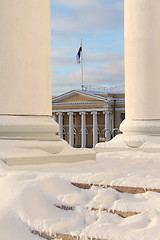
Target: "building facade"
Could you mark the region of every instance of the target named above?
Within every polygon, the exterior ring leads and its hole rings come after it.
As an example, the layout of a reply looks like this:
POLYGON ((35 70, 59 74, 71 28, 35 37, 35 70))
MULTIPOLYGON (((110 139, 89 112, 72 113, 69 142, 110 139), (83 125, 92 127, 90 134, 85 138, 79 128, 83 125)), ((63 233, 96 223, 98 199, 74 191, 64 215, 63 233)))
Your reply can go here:
POLYGON ((121 122, 125 117, 125 100, 124 93, 111 93, 92 91, 85 91, 73 90, 63 94, 52 98, 52 109, 53 117, 59 125, 59 133, 60 137, 68 142, 71 146, 79 148, 90 148, 95 147, 96 144, 101 141, 107 140, 107 141, 114 137, 118 130, 121 122))

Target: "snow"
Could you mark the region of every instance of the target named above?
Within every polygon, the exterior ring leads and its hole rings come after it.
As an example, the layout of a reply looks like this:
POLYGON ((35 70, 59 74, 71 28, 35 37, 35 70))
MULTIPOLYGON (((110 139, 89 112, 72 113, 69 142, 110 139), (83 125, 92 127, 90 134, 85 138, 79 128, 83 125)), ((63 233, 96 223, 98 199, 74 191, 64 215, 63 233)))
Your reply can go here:
POLYGON ((71 184, 71 182, 87 183, 120 186, 160 189, 160 177, 159 173, 160 165, 160 153, 117 151, 118 152, 97 153, 97 161, 90 161, 74 163, 60 163, 44 165, 21 166, 9 167, 0 160, 0 240, 39 240, 44 238, 31 234, 31 230, 36 230, 42 232, 48 232, 52 234, 59 233, 64 233, 84 237, 91 237, 113 240, 133 240, 137 239, 146 240, 156 240, 160 239, 160 193, 149 191, 137 194, 122 193, 110 188, 105 188, 93 186, 89 189, 81 189, 71 184), (108 212, 102 211, 103 209, 114 210, 125 212, 137 212, 139 214, 125 218, 120 217, 119 215, 108 212), (56 207, 58 206, 65 206, 72 207, 72 210, 64 210, 56 207), (90 210, 94 208, 100 209, 97 211, 90 210))
POLYGON ((106 149, 108 152, 110 148, 113 151, 123 150, 135 151, 139 151, 156 152, 160 152, 160 139, 159 135, 155 136, 141 135, 132 134, 134 135, 124 134, 118 134, 118 135, 108 142, 98 143, 96 146, 96 152, 106 152, 106 149))

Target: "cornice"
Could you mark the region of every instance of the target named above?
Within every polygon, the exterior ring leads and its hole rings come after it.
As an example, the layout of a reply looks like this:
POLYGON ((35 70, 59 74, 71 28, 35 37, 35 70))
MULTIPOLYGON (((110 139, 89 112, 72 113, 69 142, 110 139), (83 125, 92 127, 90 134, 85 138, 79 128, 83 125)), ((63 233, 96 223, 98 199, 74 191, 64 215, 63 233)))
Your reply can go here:
POLYGON ((106 104, 107 106, 107 102, 105 101, 78 101, 74 102, 62 102, 62 103, 60 102, 56 103, 52 103, 53 108, 55 106, 68 106, 83 105, 99 105, 106 104))
POLYGON ((52 109, 52 113, 57 113, 61 112, 65 113, 72 112, 76 113, 79 112, 77 113, 81 112, 85 112, 90 113, 94 111, 100 112, 107 111, 114 111, 112 110, 114 109, 109 107, 109 108, 106 106, 102 107, 104 108, 87 108, 75 109, 77 108, 73 109, 68 109, 70 108, 66 109, 52 109))
MULTIPOLYGON (((112 100, 109 100, 105 101, 84 101, 68 102, 64 102, 52 103, 52 107, 57 106, 74 106, 79 105, 77 106, 83 105, 81 106, 86 105, 103 105, 103 104, 107 106, 111 105, 109 106, 113 105, 114 101, 112 100)), ((121 100, 116 100, 116 105, 121 105, 125 104, 125 99, 119 99, 121 100)))

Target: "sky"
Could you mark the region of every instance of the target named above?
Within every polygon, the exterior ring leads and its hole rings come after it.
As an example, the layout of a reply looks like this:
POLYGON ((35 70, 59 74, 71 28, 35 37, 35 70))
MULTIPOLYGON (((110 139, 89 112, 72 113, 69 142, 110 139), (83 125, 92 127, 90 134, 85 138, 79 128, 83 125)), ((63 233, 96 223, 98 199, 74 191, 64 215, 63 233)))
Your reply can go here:
POLYGON ((51 39, 52 73, 52 95, 58 95, 74 89, 80 90, 82 81, 81 74, 81 65, 76 63, 76 55, 80 46, 81 39, 82 39, 83 59, 83 71, 84 85, 99 86, 114 89, 122 92, 124 88, 124 8, 124 0, 83 0, 79 1, 73 0, 51 0, 51 39))

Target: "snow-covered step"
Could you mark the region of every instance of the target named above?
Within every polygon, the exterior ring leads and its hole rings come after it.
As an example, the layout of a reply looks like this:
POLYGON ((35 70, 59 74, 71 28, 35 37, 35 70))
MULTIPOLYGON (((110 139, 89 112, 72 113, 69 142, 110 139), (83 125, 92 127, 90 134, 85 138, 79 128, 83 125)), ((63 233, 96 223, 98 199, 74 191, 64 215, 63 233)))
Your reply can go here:
MULTIPOLYGON (((32 233, 39 236, 45 238, 43 239, 52 240, 56 239, 65 240, 87 240, 85 239, 90 240, 102 240, 104 239, 92 238, 87 237, 83 238, 78 236, 74 236, 73 234, 73 236, 69 234, 63 234, 59 233, 55 234, 50 234, 45 232, 33 231, 32 232, 32 233)), ((107 240, 106 238, 105 240, 107 240)))
MULTIPOLYGON (((106 212, 118 215, 125 218, 131 216, 151 211, 160 211, 160 196, 159 192, 155 191, 149 191, 149 189, 142 192, 138 188, 137 193, 135 188, 130 188, 128 192, 124 189, 120 189, 120 191, 113 187, 109 187, 97 185, 91 184, 93 185, 77 183, 72 184, 75 188, 73 192, 61 195, 57 197, 57 202, 55 202, 55 206, 60 208, 64 210, 74 210, 80 212, 83 210, 92 210, 102 212, 106 212), (153 198, 154 200, 154 206, 153 203, 153 198), (134 193, 132 190, 134 189, 134 193)), ((156 189, 151 189, 154 190, 156 189)))
MULTIPOLYGON (((87 208, 87 210, 94 211, 102 211, 114 214, 116 214, 124 218, 136 215, 140 213, 141 212, 130 212, 132 211, 124 212, 122 211, 109 209, 105 208, 101 209, 97 208, 90 208, 92 209, 87 208)), ((73 206, 57 205, 53 205, 56 206, 58 208, 59 208, 66 211, 70 210, 74 211, 72 210, 75 210, 75 207, 73 206)))
POLYGON ((119 186, 109 185, 95 184, 91 184, 93 183, 89 184, 83 183, 72 182, 72 186, 73 185, 79 188, 84 189, 90 189, 92 186, 106 188, 112 188, 120 192, 125 193, 133 194, 144 193, 148 191, 150 191, 160 193, 160 189, 150 188, 135 187, 119 186))

